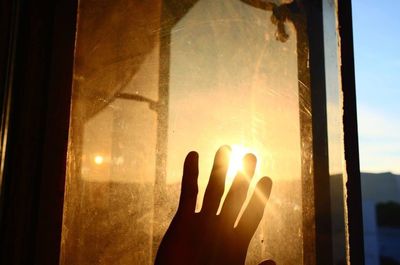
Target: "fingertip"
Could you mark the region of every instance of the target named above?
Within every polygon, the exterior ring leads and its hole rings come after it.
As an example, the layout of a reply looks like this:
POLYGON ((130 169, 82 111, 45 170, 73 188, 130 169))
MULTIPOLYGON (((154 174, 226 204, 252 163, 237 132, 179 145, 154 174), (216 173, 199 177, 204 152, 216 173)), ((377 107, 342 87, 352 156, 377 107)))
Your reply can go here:
POLYGON ((246 173, 251 176, 254 175, 255 170, 257 162, 257 159, 255 155, 251 153, 247 153, 243 158, 243 166, 246 173))
POLYGON ((187 155, 184 162, 184 174, 189 172, 193 174, 194 173, 198 171, 198 162, 199 156, 197 152, 193 151, 192 151, 187 154, 187 155))
POLYGON ((186 159, 194 160, 198 160, 199 156, 199 154, 195 151, 191 151, 187 154, 186 159))
POLYGON ((227 168, 227 165, 228 167, 231 151, 231 150, 230 146, 226 145, 222 145, 217 151, 214 160, 214 166, 223 168, 227 168))
POLYGON ((178 208, 178 212, 186 213, 190 213, 194 212, 198 190, 197 184, 197 180, 199 171, 198 166, 198 153, 194 151, 190 151, 187 155, 184 163, 181 190, 180 200, 178 208))
POLYGON ((230 146, 228 145, 224 145, 222 146, 217 150, 216 155, 216 156, 221 155, 228 157, 230 156, 232 150, 230 146))
POLYGON ((220 150, 231 151, 231 147, 228 145, 223 145, 218 149, 220 150))
POLYGON ((243 160, 249 163, 251 163, 255 164, 257 161, 257 159, 255 155, 251 153, 247 153, 244 157, 243 160))
POLYGON ((257 186, 257 190, 260 190, 265 199, 268 200, 269 197, 271 192, 272 186, 272 180, 268 177, 264 176, 258 181, 257 186))
POLYGON ((268 176, 263 176, 259 181, 258 183, 260 183, 260 185, 271 187, 272 186, 272 182, 271 178, 267 177, 268 176))

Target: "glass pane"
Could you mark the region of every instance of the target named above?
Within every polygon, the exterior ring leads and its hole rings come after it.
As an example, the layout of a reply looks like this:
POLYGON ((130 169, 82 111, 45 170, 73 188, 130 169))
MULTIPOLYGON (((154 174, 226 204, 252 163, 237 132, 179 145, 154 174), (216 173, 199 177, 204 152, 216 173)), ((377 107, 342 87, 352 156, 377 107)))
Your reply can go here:
POLYGON ((346 264, 346 234, 344 186, 347 180, 347 175, 342 171, 345 167, 344 161, 343 136, 343 124, 342 120, 343 114, 343 96, 340 89, 340 58, 338 52, 338 46, 340 45, 339 34, 337 29, 336 2, 332 0, 323 0, 324 47, 326 80, 326 96, 327 104, 326 108, 327 114, 327 128, 329 167, 330 184, 332 241, 332 246, 333 264, 337 265, 346 264))
MULTIPOLYGON (((247 264, 257 264, 264 258, 273 258, 281 264, 301 264, 302 235, 301 188, 301 164, 299 106, 297 72, 296 33, 292 24, 288 24, 287 28, 290 38, 283 43, 275 39, 276 27, 271 21, 271 12, 256 8, 240 1, 198 1, 171 29, 169 86, 167 170, 166 186, 179 183, 182 172, 182 160, 190 150, 197 150, 200 155, 200 165, 198 211, 207 184, 214 154, 219 146, 225 143, 232 145, 233 152, 237 151, 244 155, 246 151, 252 151, 258 158, 258 166, 254 183, 265 174, 269 175, 274 183, 271 199, 268 204, 264 221, 255 236, 248 252, 247 264)), ((235 175, 228 172, 227 187, 235 175)), ((175 207, 177 203, 172 201, 171 207, 175 207)))
MULTIPOLYGON (((252 184, 266 174, 273 180, 272 192, 264 214, 264 218, 252 240, 245 264, 256 264, 271 257, 278 264, 305 264, 315 253, 302 254, 313 247, 312 184, 313 174, 312 167, 310 89, 308 65, 308 45, 305 13, 299 11, 291 16, 288 1, 271 3, 248 0, 225 1, 221 0, 149 1, 123 0, 105 1, 81 0, 79 8, 67 177, 63 225, 61 264, 152 264, 159 244, 176 210, 179 195, 183 161, 188 151, 197 150, 200 155, 199 191, 197 209, 199 211, 215 152, 220 145, 229 144, 237 157, 251 151, 258 157, 258 164, 252 184)), ((229 171, 226 186, 230 185, 234 174, 229 171)), ((342 143, 335 133, 332 143, 342 143)), ((331 91, 338 91, 336 80, 331 91)), ((334 98, 334 104, 339 104, 338 98, 334 98)))

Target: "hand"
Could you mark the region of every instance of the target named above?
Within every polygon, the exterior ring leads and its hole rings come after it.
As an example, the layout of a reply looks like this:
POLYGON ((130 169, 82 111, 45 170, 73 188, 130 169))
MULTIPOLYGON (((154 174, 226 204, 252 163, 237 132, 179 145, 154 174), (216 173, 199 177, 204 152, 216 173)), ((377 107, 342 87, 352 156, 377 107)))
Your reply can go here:
MULTIPOLYGON (((254 174, 256 163, 256 157, 248 153, 243 159, 243 170, 238 172, 227 195, 219 215, 216 214, 224 191, 225 179, 229 163, 230 149, 227 145, 220 148, 216 154, 208 185, 205 192, 202 208, 199 213, 195 213, 195 208, 198 189, 197 185, 198 171, 198 153, 190 152, 185 159, 180 199, 178 209, 160 245, 155 263, 157 265, 244 265, 248 246, 262 218, 265 206, 271 190, 272 181, 264 176, 257 184, 256 189, 236 227, 234 225, 246 197, 251 178, 254 174)), ((264 261, 259 265, 274 265, 274 261, 264 261)))

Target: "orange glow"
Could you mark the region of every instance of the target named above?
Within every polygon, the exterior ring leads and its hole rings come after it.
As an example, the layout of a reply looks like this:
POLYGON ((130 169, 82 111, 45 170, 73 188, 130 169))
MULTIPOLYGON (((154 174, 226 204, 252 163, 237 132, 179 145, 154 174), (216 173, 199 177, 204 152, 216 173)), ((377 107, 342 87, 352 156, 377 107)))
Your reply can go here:
POLYGON ((243 169, 243 158, 246 154, 251 153, 257 156, 257 153, 253 150, 249 148, 242 145, 241 145, 236 144, 231 146, 231 152, 229 166, 226 177, 226 188, 228 188, 233 181, 234 178, 238 171, 244 170, 243 169))
POLYGON ((96 155, 94 158, 94 163, 98 165, 99 165, 103 164, 104 160, 104 157, 100 155, 96 155))
POLYGON ((249 149, 241 145, 232 145, 231 147, 232 151, 230 156, 229 169, 228 167, 227 178, 229 179, 233 178, 239 170, 243 170, 243 162, 242 160, 245 155, 249 152, 249 149))

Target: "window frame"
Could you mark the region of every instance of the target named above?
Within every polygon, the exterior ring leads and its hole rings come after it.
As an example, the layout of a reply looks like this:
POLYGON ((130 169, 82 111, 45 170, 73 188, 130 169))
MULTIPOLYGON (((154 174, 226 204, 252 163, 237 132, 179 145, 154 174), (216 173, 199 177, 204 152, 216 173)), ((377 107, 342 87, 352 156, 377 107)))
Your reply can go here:
POLYGON ((61 235, 62 216, 68 136, 69 114, 71 92, 77 1, 32 1, 16 0, 14 1, 2 1, 7 7, 7 16, 3 17, 8 25, 9 36, 2 36, 1 43, 10 43, 4 50, 9 63, 6 71, 0 73, 9 82, 1 84, 4 89, 10 88, 7 99, 10 103, 9 112, 2 114, 7 116, 8 121, 3 128, 3 133, 7 133, 7 142, 2 148, 6 147, 7 153, 0 158, 4 163, 3 180, 1 184, 0 264, 58 264, 61 235))
MULTIPOLYGON (((10 34, 1 35, 1 52, 9 62, 5 70, 0 73, 3 87, 5 94, 3 102, 10 102, 10 108, 7 112, 2 104, 2 116, 7 118, 1 133, 7 136, 7 140, 1 148, 8 151, 0 159, 4 163, 3 180, 1 184, 0 217, 0 262, 4 264, 58 264, 60 252, 64 193, 73 73, 74 51, 78 0, 44 1, 37 3, 28 0, 2 1, 8 14, 2 18, 10 34)), ((310 59, 311 87, 317 87, 321 89, 313 89, 311 95, 311 105, 314 113, 320 113, 312 117, 313 136, 314 168, 315 237, 309 245, 315 249, 316 256, 307 262, 311 264, 332 264, 331 243, 324 236, 332 237, 329 209, 330 197, 326 191, 329 187, 327 149, 326 107, 324 55, 320 45, 323 41, 322 0, 308 0, 308 28, 310 51, 310 59)), ((338 11, 341 60, 341 82, 344 101, 344 114, 343 119, 346 168, 348 178, 347 187, 348 231, 349 249, 348 258, 352 264, 364 264, 361 201, 361 189, 358 150, 358 144, 351 13, 351 1, 338 0, 338 11)))

